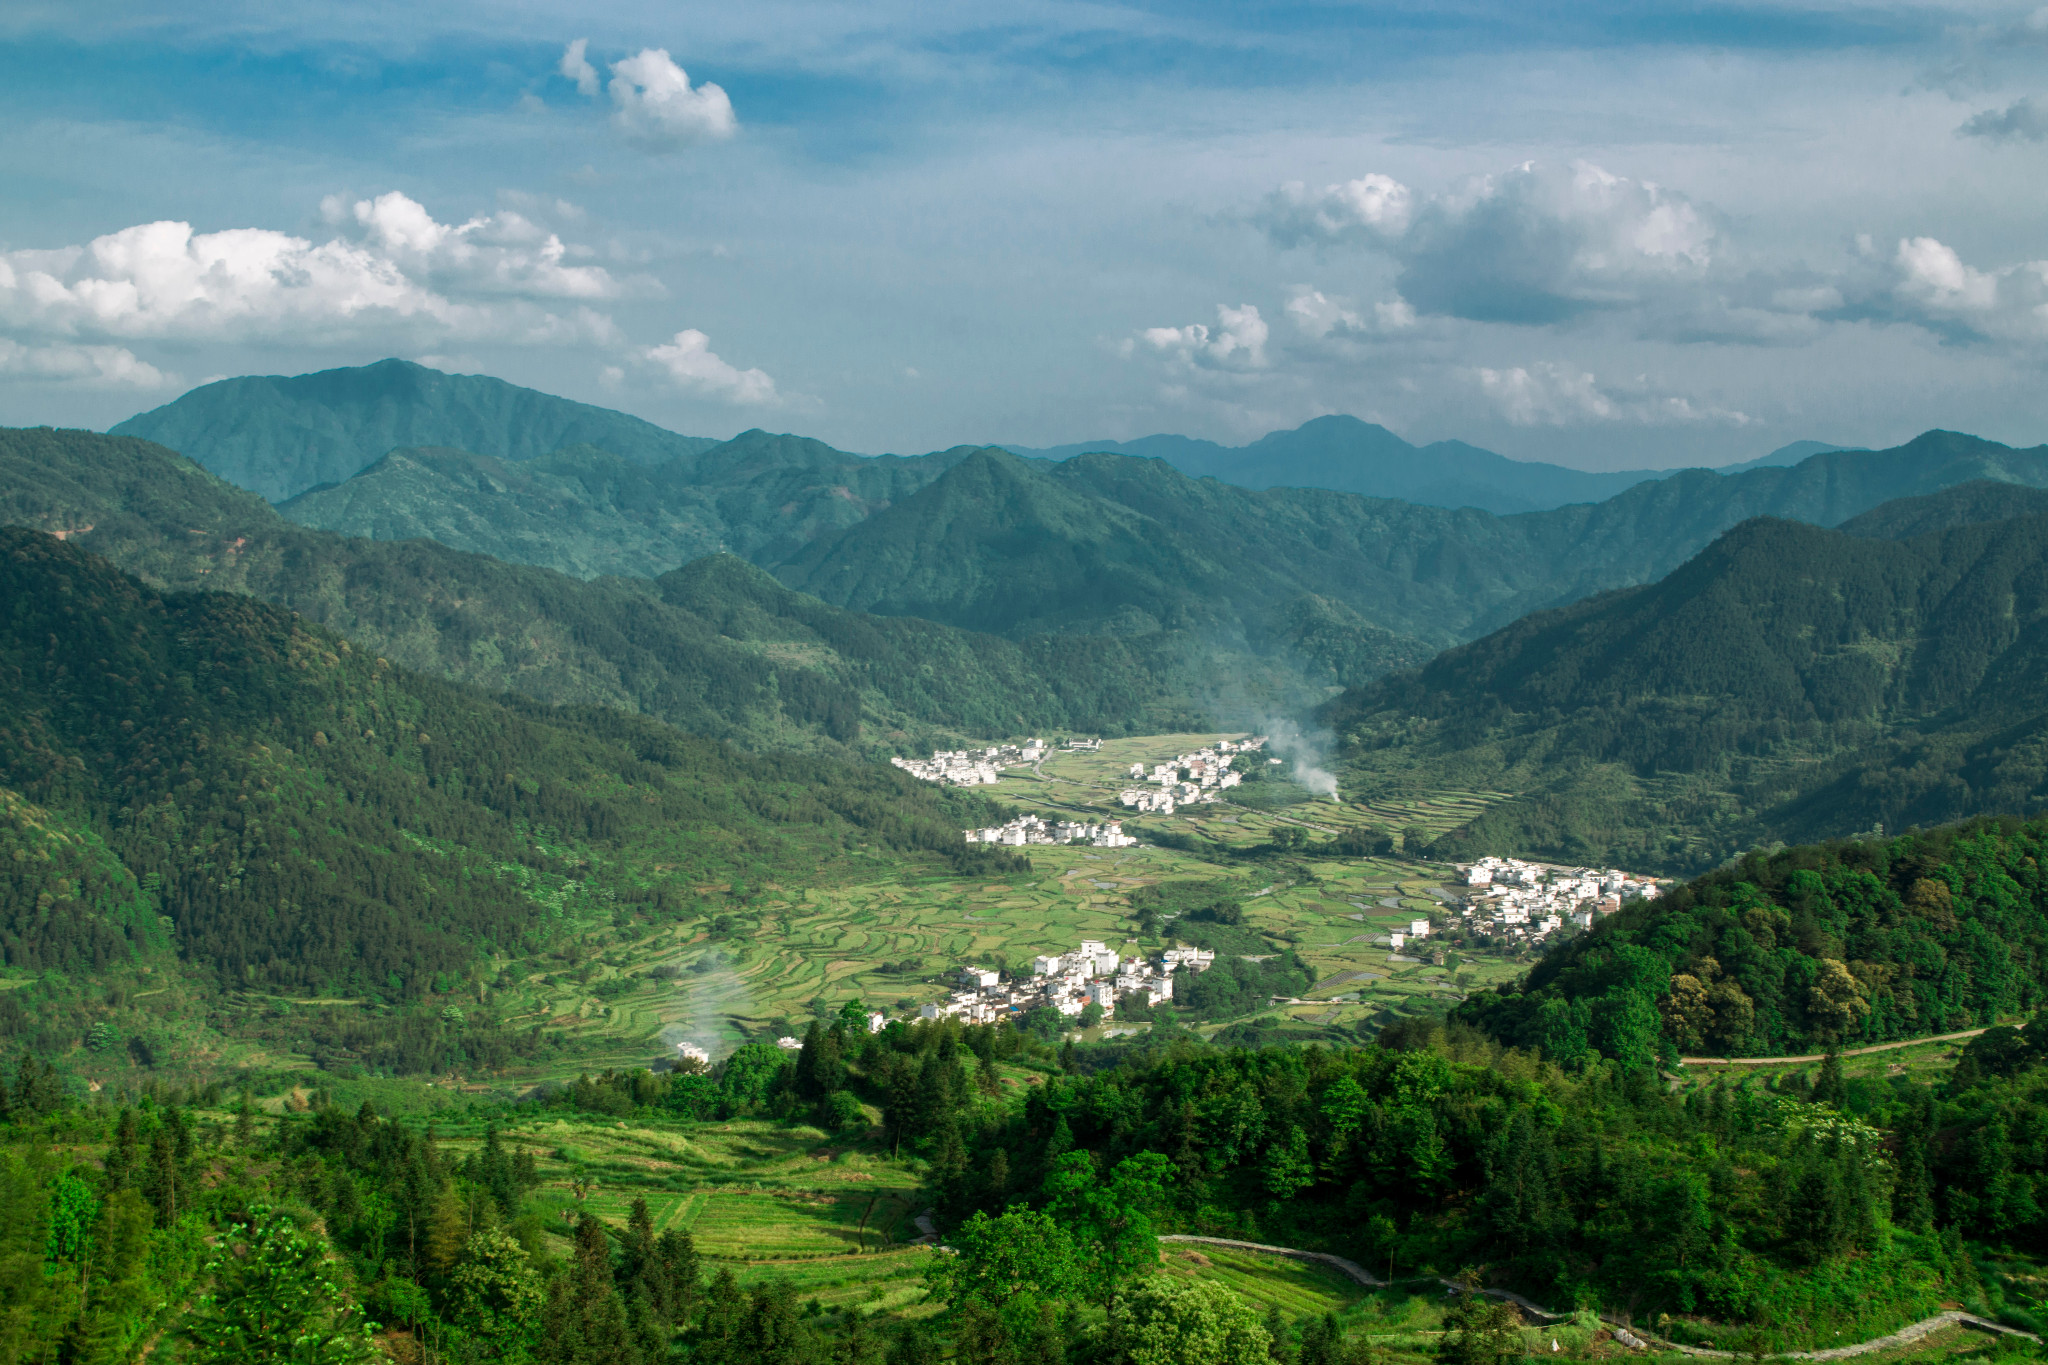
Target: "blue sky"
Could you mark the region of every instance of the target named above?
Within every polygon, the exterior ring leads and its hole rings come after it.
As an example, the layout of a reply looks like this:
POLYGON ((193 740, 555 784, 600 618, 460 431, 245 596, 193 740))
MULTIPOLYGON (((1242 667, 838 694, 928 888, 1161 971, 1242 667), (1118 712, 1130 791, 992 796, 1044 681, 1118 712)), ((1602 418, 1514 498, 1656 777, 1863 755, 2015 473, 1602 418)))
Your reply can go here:
POLYGON ((0 21, 0 423, 106 425, 220 374, 300 371, 400 355, 620 407, 692 434, 795 429, 852 449, 914 451, 995 439, 1035 445, 1173 431, 1237 442, 1329 412, 1354 412, 1418 441, 1457 436, 1517 456, 1602 468, 1729 462, 1802 437, 1885 444, 1938 425, 2033 445, 2048 433, 2048 9, 2028 5, 1228 4, 95 5, 89 26, 70 7, 25 0, 0 21))

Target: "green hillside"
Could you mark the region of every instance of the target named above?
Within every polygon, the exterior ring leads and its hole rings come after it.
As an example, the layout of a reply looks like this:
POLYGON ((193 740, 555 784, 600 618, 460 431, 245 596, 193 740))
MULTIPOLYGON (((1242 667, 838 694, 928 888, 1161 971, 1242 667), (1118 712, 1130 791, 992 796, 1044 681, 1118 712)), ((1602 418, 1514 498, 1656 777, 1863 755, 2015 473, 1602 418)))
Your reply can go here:
POLYGON ((1575 1066, 1596 1055, 1638 1065, 1683 1054, 1741 1057, 1815 1053, 1988 1027, 2034 1013, 2048 1002, 2048 894, 2038 867, 2048 847, 2048 822, 1984 818, 1895 835, 1754 853, 1654 901, 1637 903, 1549 951, 1519 986, 1473 997, 1454 1013, 1498 1038, 1575 1066))
POLYGON ((1902 539, 1956 527, 2048 513, 2048 490, 1988 479, 1977 479, 1929 494, 1897 499, 1842 522, 1837 529, 1856 535, 1886 539, 1902 539))
POLYGON ((482 375, 451 375, 409 362, 389 358, 371 365, 295 376, 251 376, 216 381, 117 425, 113 434, 141 437, 178 450, 227 480, 279 502, 320 484, 341 482, 397 447, 449 447, 515 461, 546 455, 567 445, 592 444, 637 463, 654 464, 697 453, 719 443, 711 439, 678 435, 626 414, 548 395, 482 375))
POLYGON ((429 538, 443 545, 588 578, 604 573, 653 576, 700 556, 725 552, 772 564, 918 490, 964 456, 965 450, 911 458, 853 456, 810 439, 751 430, 702 452, 649 468, 590 445, 575 445, 518 462, 451 449, 394 450, 340 484, 312 489, 279 505, 284 516, 300 525, 378 540, 429 538))
MULTIPOLYGON (((5 839, 18 850, 0 900, 0 961, 10 968, 64 973, 167 964, 167 934, 177 962, 220 989, 257 987, 405 1002, 442 989, 479 958, 528 955, 599 903, 682 908, 701 887, 777 875, 818 876, 857 836, 913 861, 974 863, 957 830, 985 808, 877 767, 795 757, 753 758, 648 720, 597 709, 555 710, 410 674, 285 610, 226 593, 158 594, 89 553, 32 531, 0 530, 0 767, 5 839)), ((0 1033, 58 1026, 12 1013, 0 1033)))
POLYGON ((284 605, 408 669, 551 703, 607 705, 651 715, 696 733, 759 749, 873 744, 923 746, 966 738, 1060 729, 1121 732, 1156 716, 1175 723, 1185 708, 1163 693, 1153 661, 1115 641, 1057 640, 1023 644, 912 622, 879 622, 802 598, 741 565, 722 571, 713 558, 662 581, 608 576, 587 582, 422 541, 380 542, 304 530, 260 500, 148 441, 42 429, 0 432, 0 522, 67 534, 159 587, 235 590, 284 605))
POLYGON ((1805 839, 1948 820, 1981 810, 2034 810, 2048 795, 2048 772, 2036 740, 2048 718, 2040 656, 2048 643, 2048 519, 2035 515, 1886 541, 1763 518, 1740 525, 1664 581, 1545 612, 1440 656, 1418 672, 1349 691, 1323 713, 1343 739, 1348 789, 1364 796, 1412 785, 1491 784, 1521 793, 1438 841, 1442 855, 1517 852, 1681 870, 1709 865, 1760 839, 1805 839))

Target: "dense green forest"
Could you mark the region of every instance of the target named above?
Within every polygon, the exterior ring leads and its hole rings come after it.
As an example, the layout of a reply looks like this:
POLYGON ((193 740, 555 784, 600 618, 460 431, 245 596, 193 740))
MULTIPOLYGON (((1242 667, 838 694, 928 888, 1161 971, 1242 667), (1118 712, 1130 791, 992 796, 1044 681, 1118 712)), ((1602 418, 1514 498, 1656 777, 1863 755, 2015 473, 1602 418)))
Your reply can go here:
MULTIPOLYGON (((0 838, 13 850, 0 875, 0 962, 43 975, 41 985, 0 995, 0 1031, 54 1050, 81 1033, 65 976, 182 969, 220 989, 247 987, 356 996, 397 1006, 451 989, 476 959, 533 949, 559 925, 566 907, 607 903, 674 915, 700 908, 697 885, 826 874, 855 842, 963 870, 1009 868, 1014 858, 960 843, 959 828, 991 818, 992 808, 879 767, 797 756, 754 757, 645 719, 594 708, 558 710, 410 674, 285 610, 226 593, 158 594, 87 552, 36 532, 0 529, 0 838)), ((481 1009, 462 1047, 503 1046, 481 1009)))
MULTIPOLYGON (((608 1072, 526 1100, 459 1115, 459 1154, 422 1124, 312 1098, 310 1111, 254 1122, 247 1096, 163 1091, 139 1103, 78 1103, 33 1059, 17 1068, 0 1113, 0 1259, 11 1289, 0 1319, 7 1359, 122 1360, 149 1334, 193 1361, 285 1358, 291 1339, 333 1361, 418 1342, 453 1360, 635 1365, 666 1359, 733 1365, 1117 1362, 1337 1365, 1388 1359, 1329 1320, 1262 1318, 1223 1286, 1165 1274, 1158 1237, 1183 1231, 1331 1250, 1436 1299, 1435 1275, 1514 1289, 1565 1311, 1621 1313, 1662 1338, 1757 1353, 1866 1339, 1956 1304, 2035 1327, 2038 1282, 1994 1270, 1984 1251, 2039 1252, 2048 1236, 2040 1195, 2048 1174, 2043 1056, 2027 1035, 2009 1029, 1938 1084, 1853 1078, 1825 1069, 1814 1084, 1706 1083, 1671 1091, 1648 1070, 1596 1059, 1568 1068, 1421 1020, 1362 1048, 1221 1049, 1179 1039, 1133 1054, 1071 1053, 1064 1064, 1009 1026, 895 1025, 879 1036, 837 1019, 814 1024, 796 1055, 753 1044, 709 1072, 608 1072), (687 1141, 749 1118, 833 1132, 839 1145, 915 1159, 950 1253, 929 1258, 918 1311, 806 1305, 771 1276, 742 1291, 729 1262, 713 1271, 686 1230, 661 1231, 643 1198, 609 1226, 586 1209, 554 1233, 528 1140, 503 1139, 548 1114, 648 1123, 687 1141), (1042 1081, 1018 1091, 997 1081, 1022 1067, 1042 1081)), ((1437 1359, 1511 1360, 1523 1341, 1475 1296, 1444 1309, 1437 1359)))
POLYGON ((556 573, 455 552, 429 541, 377 542, 306 530, 179 456, 143 441, 45 429, 0 432, 0 522, 66 534, 158 587, 238 591, 281 604, 408 669, 552 703, 604 705, 650 715, 699 734, 759 749, 928 746, 972 738, 1072 729, 1091 733, 1174 728, 1190 719, 1191 704, 1173 701, 1157 680, 1175 669, 1139 643, 1065 637, 1014 642, 917 621, 880 619, 828 608, 727 557, 700 561, 656 580, 605 578, 584 583, 556 573))
POLYGON ((2033 1013, 2048 1001, 2048 887, 2040 867, 2048 855, 2048 820, 1983 819, 1921 831, 1756 853, 1653 901, 1637 903, 1546 953, 1519 987, 1474 997, 1456 1015, 1510 1044, 1536 1049, 1569 1066, 1596 1054, 1639 1066, 1681 1054, 1784 1055, 1985 1027, 2033 1013))
MULTIPOLYGON (((1539 614, 1437 658, 1422 670, 1348 692, 1322 712, 1344 744, 1348 788, 1365 794, 1407 785, 1503 787, 1523 793, 1437 841, 1441 857, 1511 852, 1675 871, 1700 870, 1751 844, 1941 822, 1979 811, 2034 811, 2048 793, 2038 734, 2048 714, 2040 657, 2048 598, 2048 518, 2033 514, 1887 541, 1763 518, 1740 526, 1663 581, 1539 614)), ((1931 509, 1937 521, 1957 514, 1953 501, 1931 509)), ((1904 506, 1887 514, 1917 520, 1922 510, 1904 506)))

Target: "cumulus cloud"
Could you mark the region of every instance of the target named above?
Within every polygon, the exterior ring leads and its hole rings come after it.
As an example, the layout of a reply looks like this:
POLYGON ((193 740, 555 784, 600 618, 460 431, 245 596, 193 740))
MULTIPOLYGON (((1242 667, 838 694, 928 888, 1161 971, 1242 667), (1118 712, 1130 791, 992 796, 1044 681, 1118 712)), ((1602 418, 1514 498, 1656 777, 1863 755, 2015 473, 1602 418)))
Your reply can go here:
POLYGON ((1568 426, 1588 423, 1629 422, 1647 425, 1665 425, 1713 422, 1742 426, 1752 420, 1742 413, 1719 407, 1699 407, 1686 397, 1650 392, 1646 380, 1639 378, 1633 385, 1603 387, 1593 373, 1558 364, 1541 362, 1531 366, 1500 369, 1478 368, 1472 372, 1480 391, 1510 424, 1518 426, 1568 426))
MULTIPOLYGON (((660 371, 672 384, 696 394, 743 406, 775 405, 781 401, 774 380, 759 368, 740 370, 711 351, 707 334, 694 328, 677 332, 670 343, 645 349, 641 357, 660 371)), ((607 371, 607 381, 616 385, 623 376, 617 369, 607 371)))
MULTIPOLYGON (((333 196, 322 205, 327 219, 355 232, 322 242, 265 228, 233 228, 202 234, 185 222, 163 221, 127 227, 79 246, 0 253, 0 332, 20 342, 224 341, 381 339, 405 346, 428 336, 474 337, 504 343, 618 344, 615 326, 587 303, 615 295, 616 285, 602 268, 564 265, 568 247, 514 212, 445 225, 401 193, 346 204, 333 196), (539 304, 563 301, 577 305, 559 313, 539 304)), ((124 362, 103 356, 100 373, 111 376, 124 362)))
MULTIPOLYGON (((654 151, 675 151, 698 143, 730 138, 739 127, 730 99, 722 87, 707 81, 694 86, 666 49, 648 48, 610 65, 612 76, 608 88, 614 106, 613 123, 631 142, 654 151)), ((596 98, 600 90, 598 73, 587 57, 587 40, 579 39, 567 45, 557 69, 587 97, 596 98)))
POLYGON ((2030 97, 2023 97, 2005 108, 1983 111, 1965 122, 1957 131, 1960 136, 1982 138, 1993 141, 2023 140, 2037 142, 2048 140, 2048 107, 2036 105, 2030 97))
POLYGON ((151 389, 165 388, 175 381, 122 346, 53 344, 30 347, 0 336, 0 379, 22 379, 97 387, 151 389))
POLYGON ((600 77, 595 67, 587 58, 588 39, 579 38, 567 44, 558 66, 559 73, 574 83, 580 93, 586 97, 595 98, 600 92, 600 77))
POLYGON ((1871 313, 1917 324, 1959 340, 1988 340, 2033 343, 2048 341, 2048 260, 2037 260, 1988 271, 1967 265, 1953 248, 1930 236, 1901 239, 1889 262, 1892 279, 1888 297, 1868 306, 1871 313))
POLYGON ((1485 322, 1542 325, 1597 311, 1679 304, 1697 308, 1696 292, 1715 261, 1719 233, 1711 215, 1685 197, 1652 182, 1616 175, 1586 161, 1554 168, 1529 161, 1505 173, 1471 179, 1442 194, 1422 198, 1389 177, 1375 174, 1313 192, 1289 184, 1267 198, 1257 219, 1278 245, 1358 243, 1382 251, 1400 263, 1399 295, 1418 312, 1485 322))
POLYGON ((1411 189, 1388 176, 1377 173, 1311 190, 1301 182, 1289 182, 1269 196, 1259 218, 1278 243, 1288 246, 1314 241, 1329 242, 1360 239, 1379 242, 1400 237, 1408 228, 1415 201, 1411 189))
POLYGON ((731 137, 738 125, 729 97, 720 86, 706 81, 693 88, 685 72, 663 49, 646 49, 613 65, 609 90, 616 109, 613 122, 632 140, 658 150, 673 150, 704 141, 731 137))
MULTIPOLYGON (((1268 365, 1265 349, 1270 329, 1255 305, 1245 304, 1237 308, 1218 304, 1218 324, 1214 328, 1199 323, 1176 327, 1152 327, 1138 332, 1136 340, 1153 352, 1196 366, 1231 369, 1258 369, 1268 365)), ((1136 348, 1128 342, 1124 349, 1127 356, 1136 348)))

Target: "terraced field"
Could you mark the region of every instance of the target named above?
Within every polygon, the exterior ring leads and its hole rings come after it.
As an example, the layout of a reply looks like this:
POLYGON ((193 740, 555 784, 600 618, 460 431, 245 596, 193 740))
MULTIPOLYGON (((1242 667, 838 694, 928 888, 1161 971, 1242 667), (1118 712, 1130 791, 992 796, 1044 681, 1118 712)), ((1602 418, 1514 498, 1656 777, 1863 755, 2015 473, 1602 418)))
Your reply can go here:
MULTIPOLYGON (((815 1001, 834 1007, 850 998, 897 1012, 944 995, 953 969, 969 962, 1014 968, 1092 937, 1132 951, 1167 946, 1131 940, 1128 893, 1163 880, 1244 878, 1254 924, 1297 949, 1319 973, 1311 1004, 1285 1007, 1278 1017, 1309 1027, 1349 1026, 1393 1013, 1437 1008, 1519 970, 1523 964, 1482 959, 1438 965, 1390 956, 1384 936, 1429 912, 1446 870, 1399 859, 1345 859, 1313 863, 1311 881, 1270 885, 1256 864, 1204 858, 1157 846, 1114 850, 1033 845, 1031 874, 991 880, 905 873, 900 865, 876 857, 872 878, 854 869, 831 880, 695 889, 728 926, 714 937, 701 919, 640 936, 597 922, 593 955, 503 986, 496 1001, 516 1028, 540 1025, 584 1040, 583 1065, 645 1064, 689 1040, 719 1053, 766 1029, 799 1032, 815 1001)), ((1307 827, 1316 839, 1362 824, 1450 829, 1501 796, 1497 793, 1438 793, 1425 798, 1365 805, 1320 800, 1258 810, 1224 801, 1134 819, 1134 829, 1176 829, 1239 848, 1271 843, 1276 827, 1307 827)), ((1101 820, 1129 815, 1117 802, 1132 763, 1149 764, 1227 736, 1179 734, 1116 739, 1091 752, 1056 752, 1037 768, 1007 772, 992 794, 1023 809, 1101 820)))

